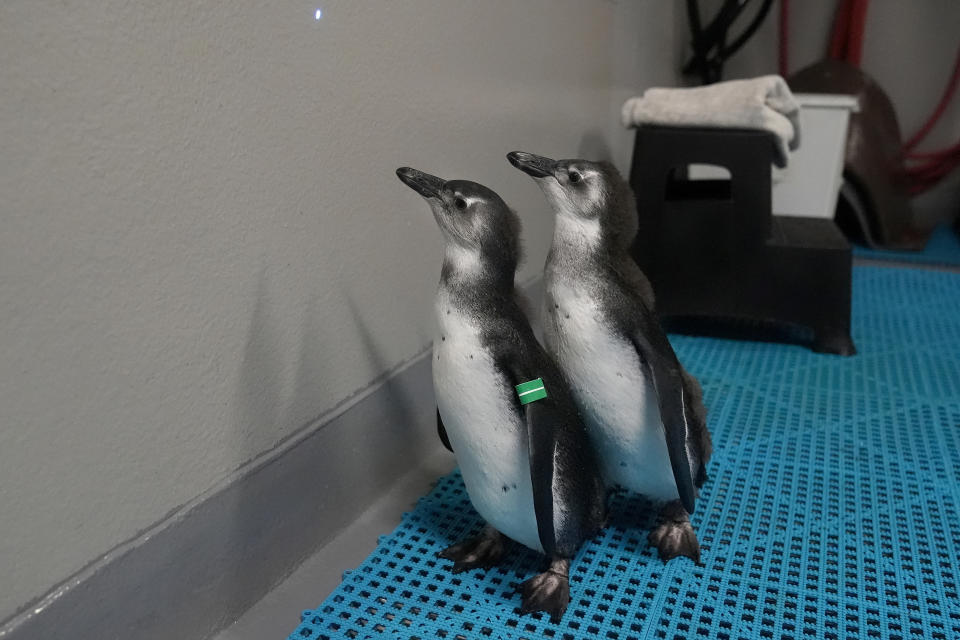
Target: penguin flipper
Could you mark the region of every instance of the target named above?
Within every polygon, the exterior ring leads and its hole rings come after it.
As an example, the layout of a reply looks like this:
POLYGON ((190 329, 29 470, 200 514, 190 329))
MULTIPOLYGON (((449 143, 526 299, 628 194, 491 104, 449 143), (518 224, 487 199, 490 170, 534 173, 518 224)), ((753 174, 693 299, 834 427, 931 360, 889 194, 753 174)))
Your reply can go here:
POLYGON ((548 393, 548 397, 517 407, 525 419, 535 513, 539 537, 545 553, 551 557, 572 558, 583 541, 595 535, 605 519, 605 489, 584 428, 560 372, 542 361, 541 366, 536 372, 516 363, 504 367, 514 385, 540 376, 548 393))
POLYGON ((544 402, 548 398, 521 407, 526 419, 528 449, 530 461, 530 470, 536 519, 540 541, 546 553, 553 555, 556 547, 556 533, 554 527, 554 497, 552 487, 555 471, 554 466, 555 462, 552 455, 556 442, 546 416, 548 412, 544 402))
POLYGON ((694 474, 687 446, 687 442, 697 417, 691 409, 689 394, 685 389, 683 370, 665 334, 653 318, 645 313, 645 325, 632 333, 631 339, 652 382, 656 393, 669 456, 681 503, 688 513, 694 513, 696 495, 694 474))
POLYGON ((488 330, 488 339, 492 347, 494 364, 511 393, 517 385, 541 378, 547 396, 522 405, 519 395, 514 396, 514 409, 526 430, 527 451, 538 536, 545 554, 553 558, 572 558, 581 544, 599 531, 606 520, 606 492, 598 463, 570 389, 559 368, 539 344, 520 308, 516 304, 504 307, 501 320, 488 330))
POLYGON ((439 409, 437 409, 437 430, 439 438, 446 449, 453 453, 453 449, 451 445, 440 414, 439 409))

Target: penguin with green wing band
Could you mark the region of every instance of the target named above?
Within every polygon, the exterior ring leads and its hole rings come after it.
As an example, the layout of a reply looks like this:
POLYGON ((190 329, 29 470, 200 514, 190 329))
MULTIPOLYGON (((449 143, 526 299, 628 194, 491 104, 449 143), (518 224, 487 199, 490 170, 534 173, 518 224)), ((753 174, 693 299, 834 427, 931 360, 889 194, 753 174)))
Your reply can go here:
POLYGON ((444 238, 444 258, 434 311, 437 323, 432 360, 434 386, 438 407, 438 430, 455 454, 470 501, 487 525, 478 535, 445 549, 440 556, 454 561, 453 572, 498 564, 504 551, 504 536, 547 555, 550 568, 523 583, 522 611, 547 611, 555 621, 560 619, 569 601, 569 565, 581 544, 599 531, 605 518, 605 488, 584 426, 563 375, 537 341, 519 304, 514 279, 520 253, 518 217, 496 193, 477 183, 460 180, 447 181, 410 168, 400 168, 397 176, 427 201, 444 238))

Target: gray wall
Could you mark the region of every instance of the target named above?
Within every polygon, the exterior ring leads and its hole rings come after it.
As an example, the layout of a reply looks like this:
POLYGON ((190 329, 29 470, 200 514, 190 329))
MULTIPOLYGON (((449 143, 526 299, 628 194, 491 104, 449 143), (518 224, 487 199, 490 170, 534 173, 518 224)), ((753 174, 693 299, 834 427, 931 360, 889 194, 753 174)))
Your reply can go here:
MULTIPOLYGON (((894 103, 904 139, 909 138, 926 122, 939 100, 949 77, 960 40, 960 2, 953 0, 874 0, 869 4, 861 67, 874 77, 894 103)), ((791 30, 789 56, 791 73, 826 57, 837 2, 819 0, 814 2, 791 2, 791 30)), ((776 4, 760 31, 729 63, 725 70, 725 78, 732 79, 777 72, 778 56, 778 8, 776 4)), ((933 191, 915 200, 918 213, 928 220, 956 214, 960 209, 960 172, 956 172, 933 191)), ((921 149, 939 149, 960 140, 960 96, 955 96, 951 106, 925 140, 921 149)), ((700 2, 706 8, 720 3, 700 2)), ((690 41, 685 30, 681 39, 690 41)))
POLYGON ((0 200, 3 210, 0 238, 0 620, 22 608, 88 563, 213 487, 285 438, 322 420, 378 379, 424 351, 431 337, 429 306, 439 271, 440 238, 422 201, 397 181, 392 171, 405 163, 447 176, 471 177, 497 188, 524 218, 528 259, 519 279, 532 279, 542 267, 551 224, 536 188, 502 158, 515 147, 563 156, 610 154, 625 169, 631 142, 616 118, 623 98, 652 84, 673 84, 677 45, 673 3, 593 0, 325 2, 321 21, 307 2, 107 0, 75 7, 48 0, 8 0, 0 5, 0 200))

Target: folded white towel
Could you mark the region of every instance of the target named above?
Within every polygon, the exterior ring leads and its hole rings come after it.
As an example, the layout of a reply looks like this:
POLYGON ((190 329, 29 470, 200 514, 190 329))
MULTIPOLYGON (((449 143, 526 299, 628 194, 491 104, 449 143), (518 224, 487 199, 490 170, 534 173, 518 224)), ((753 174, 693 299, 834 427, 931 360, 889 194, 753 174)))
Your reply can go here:
POLYGON ((650 88, 640 97, 634 97, 625 102, 622 109, 622 122, 625 127, 636 127, 642 125, 689 126, 765 129, 774 134, 776 151, 774 162, 780 168, 788 164, 788 149, 796 149, 800 144, 799 106, 783 78, 776 74, 744 80, 736 80, 695 88, 650 88))

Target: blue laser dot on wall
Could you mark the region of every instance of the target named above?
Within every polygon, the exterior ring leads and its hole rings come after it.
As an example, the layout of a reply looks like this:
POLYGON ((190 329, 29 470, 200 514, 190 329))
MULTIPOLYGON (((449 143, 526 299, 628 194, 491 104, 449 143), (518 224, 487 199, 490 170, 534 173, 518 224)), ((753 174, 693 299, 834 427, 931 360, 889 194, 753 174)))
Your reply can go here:
POLYGON ((318 7, 315 11, 315 20, 318 21, 322 19, 323 15, 322 10, 318 7))

